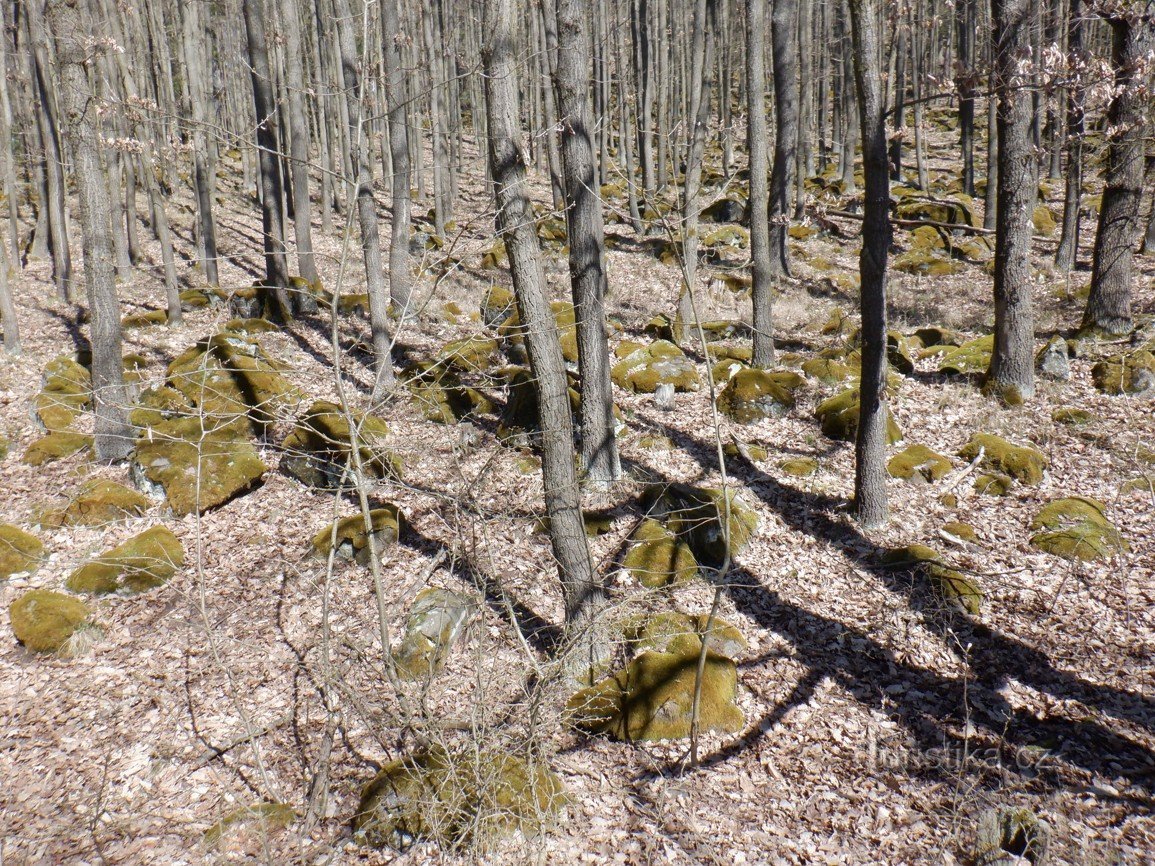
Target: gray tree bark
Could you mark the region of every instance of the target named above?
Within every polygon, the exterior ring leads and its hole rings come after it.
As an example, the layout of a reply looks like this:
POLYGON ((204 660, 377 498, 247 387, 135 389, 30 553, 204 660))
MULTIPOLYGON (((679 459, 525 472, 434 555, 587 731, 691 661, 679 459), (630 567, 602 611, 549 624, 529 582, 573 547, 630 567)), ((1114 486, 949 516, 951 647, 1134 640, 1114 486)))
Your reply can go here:
POLYGON ((771 14, 772 59, 775 103, 775 143, 769 197, 770 269, 775 276, 790 275, 790 265, 787 248, 789 209, 789 196, 794 168, 798 125, 798 65, 797 34, 798 0, 775 0, 771 14))
MULTIPOLYGON (((1085 84, 1083 80, 1084 73, 1080 70, 1067 95, 1066 116, 1067 133, 1066 137, 1067 167, 1062 230, 1055 257, 1055 266, 1064 271, 1071 271, 1076 263, 1080 225, 1080 210, 1083 175, 1083 141, 1085 129, 1085 84)), ((1079 62, 1085 59, 1083 48, 1083 15, 1082 0, 1070 0, 1067 28, 1067 55, 1070 61, 1079 62)))
POLYGON ((748 209, 750 216, 750 232, 752 267, 753 339, 753 365, 759 367, 767 367, 773 364, 775 356, 773 333, 772 298, 774 272, 771 263, 769 211, 767 127, 765 94, 766 90, 765 58, 766 0, 747 0, 746 88, 747 92, 747 144, 749 159, 749 188, 748 209))
POLYGON ((385 78, 392 173, 391 182, 392 205, 391 235, 389 256, 390 294, 395 314, 404 322, 412 317, 411 303, 412 283, 409 259, 409 236, 411 217, 411 170, 409 133, 406 112, 405 73, 403 67, 400 41, 404 38, 399 22, 398 11, 399 0, 385 0, 381 7, 384 49, 385 78))
POLYGON ((304 94, 303 53, 297 0, 280 0, 285 39, 285 83, 293 204, 293 221, 297 258, 301 276, 312 284, 317 284, 318 276, 314 258, 311 224, 311 205, 309 189, 309 131, 305 113, 304 94))

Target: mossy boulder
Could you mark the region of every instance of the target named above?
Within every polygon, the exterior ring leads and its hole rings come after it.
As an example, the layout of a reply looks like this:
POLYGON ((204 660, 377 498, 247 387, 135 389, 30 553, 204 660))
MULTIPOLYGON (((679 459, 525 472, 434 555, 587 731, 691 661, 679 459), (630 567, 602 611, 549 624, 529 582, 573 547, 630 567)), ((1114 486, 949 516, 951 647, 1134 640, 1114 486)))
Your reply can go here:
MULTIPOLYGON (((528 368, 518 367, 511 369, 508 375, 508 395, 496 433, 499 440, 508 443, 526 445, 540 436, 540 423, 538 397, 535 380, 528 368)), ((576 387, 576 377, 567 375, 568 387, 567 392, 575 424, 580 407, 580 397, 576 387)))
POLYGON ((1050 237, 1055 231, 1057 225, 1055 217, 1046 205, 1040 204, 1035 207, 1032 216, 1032 221, 1034 228, 1036 234, 1046 237, 1050 237))
POLYGON ((43 388, 34 400, 35 415, 39 424, 48 432, 57 432, 69 430, 76 419, 91 402, 91 377, 88 370, 71 357, 63 355, 52 359, 45 367, 43 375, 43 388))
POLYGON ((807 477, 814 474, 818 471, 819 465, 817 460, 813 458, 793 458, 783 461, 778 464, 779 469, 788 475, 795 477, 807 477))
POLYGON ((210 295, 201 289, 197 288, 189 288, 180 292, 179 296, 181 308, 183 312, 192 312, 207 307, 212 303, 213 299, 210 295))
POLYGON ((457 374, 439 363, 431 362, 419 362, 403 372, 402 377, 426 419, 437 423, 452 424, 462 420, 474 411, 485 413, 493 411, 493 404, 478 390, 465 386, 457 374))
POLYGON ((702 641, 709 625, 708 652, 714 655, 736 660, 747 648, 747 642, 738 629, 720 617, 715 617, 714 622, 709 624, 709 614, 690 615, 679 611, 665 611, 635 619, 627 624, 623 631, 623 635, 635 655, 644 652, 655 652, 697 656, 701 652, 702 641))
POLYGON ((891 458, 887 465, 888 472, 892 476, 901 479, 922 482, 935 482, 946 476, 952 468, 950 461, 944 456, 921 444, 907 446, 903 451, 891 458))
POLYGON ((42 542, 35 536, 11 525, 0 524, 0 579, 6 579, 15 574, 26 573, 31 574, 37 569, 44 557, 44 547, 42 542))
POLYGON ((971 525, 961 522, 953 521, 942 524, 942 531, 961 541, 972 544, 977 544, 979 539, 976 531, 971 525))
POLYGON ((131 469, 134 481, 140 488, 159 498, 163 496, 174 515, 201 513, 221 505, 259 486, 267 467, 250 441, 234 426, 206 428, 200 417, 190 417, 157 423, 138 439, 131 469))
POLYGON ((969 196, 959 193, 948 199, 936 199, 913 196, 904 197, 898 204, 895 210, 897 218, 907 220, 916 220, 966 225, 972 226, 976 225, 973 201, 969 196))
POLYGON ((1120 492, 1124 494, 1138 491, 1150 495, 1155 495, 1155 473, 1146 473, 1125 481, 1120 487, 1120 492))
POLYGON ((439 744, 399 760, 388 763, 363 790, 353 823, 355 836, 373 847, 406 850, 417 840, 432 839, 450 848, 473 843, 483 847, 499 837, 519 830, 529 837, 541 833, 567 801, 561 781, 544 764, 532 763, 507 751, 493 751, 470 748, 447 748, 439 744))
MULTIPOLYGON (((571 364, 577 364, 578 356, 575 309, 572 303, 561 301, 555 301, 550 304, 565 361, 571 364)), ((498 334, 510 344, 517 346, 524 346, 525 327, 521 324, 519 311, 515 309, 511 314, 498 328, 498 334)))
MULTIPOLYGON (((356 561, 364 566, 368 564, 370 555, 369 534, 366 530, 364 515, 358 514, 336 521, 318 532, 312 539, 312 547, 317 554, 324 557, 335 547, 335 553, 339 558, 356 561)), ((398 506, 390 504, 369 511, 372 538, 378 551, 397 542, 406 524, 404 514, 398 506)))
POLYGON ((975 478, 974 488, 977 493, 984 495, 1001 497, 1009 494, 1013 488, 1015 481, 1011 476, 997 472, 980 474, 975 478))
POLYGON ((890 367, 899 373, 908 376, 914 373, 915 367, 911 352, 912 348, 910 340, 902 334, 896 331, 887 331, 887 356, 890 367))
POLYGON ((1052 337, 1036 357, 1036 367, 1040 375, 1054 381, 1066 381, 1071 378, 1070 357, 1070 352, 1067 340, 1057 335, 1052 337))
POLYGON ((1052 412, 1052 419, 1054 422, 1070 426, 1081 426, 1089 423, 1095 420, 1095 415, 1089 411, 1073 407, 1060 407, 1052 412))
MULTIPOLYGON (((699 651, 663 652, 642 652, 622 670, 573 695, 566 704, 567 720, 578 729, 625 741, 680 739, 690 736, 699 651)), ((708 652, 702 676, 698 721, 700 730, 734 734, 745 725, 744 714, 735 704, 737 693, 737 667, 732 659, 708 652)))
POLYGON ((928 250, 912 249, 895 257, 892 263, 892 268, 896 271, 913 275, 930 276, 948 276, 958 273, 964 269, 964 265, 948 256, 936 254, 928 250))
POLYGON ((940 553, 925 545, 916 544, 887 551, 882 555, 882 564, 887 567, 909 571, 927 582, 938 597, 949 605, 969 614, 978 615, 981 611, 983 592, 977 583, 949 565, 940 553))
POLYGON ((321 489, 335 489, 341 485, 347 466, 350 473, 357 471, 352 457, 353 439, 357 440, 362 472, 369 478, 400 477, 402 461, 385 446, 390 430, 385 421, 370 414, 353 413, 349 416, 337 404, 317 400, 298 421, 281 445, 285 453, 280 466, 287 474, 304 484, 321 489))
POLYGON ((719 198, 701 210, 700 220, 705 223, 738 223, 744 219, 746 204, 741 198, 734 196, 719 198))
POLYGON ((795 404, 794 392, 805 382, 800 375, 791 371, 780 371, 772 372, 755 368, 744 368, 738 370, 729 380, 717 398, 718 410, 733 420, 744 424, 757 423, 761 421, 786 415, 795 404))
POLYGON ((49 433, 31 443, 26 450, 22 458, 23 463, 33 466, 39 466, 62 459, 87 449, 91 449, 93 444, 93 436, 63 430, 49 433))
POLYGON ((438 353, 437 361, 446 367, 461 372, 484 372, 492 367, 498 351, 498 344, 495 339, 476 336, 448 342, 438 353))
POLYGON ((1076 496, 1055 500, 1045 506, 1031 523, 1031 530, 1038 530, 1030 539, 1031 545, 1046 552, 1068 559, 1091 561, 1101 560, 1128 549, 1120 532, 1106 516, 1106 506, 1100 501, 1087 497, 1076 496))
POLYGON ((122 328, 127 330, 158 326, 167 323, 167 312, 164 310, 148 310, 125 316, 122 320, 122 328))
POLYGON ((635 349, 615 363, 611 370, 611 378, 617 386, 635 393, 654 393, 660 385, 670 385, 677 391, 697 391, 701 384, 695 364, 675 345, 667 340, 656 340, 648 345, 635 349))
POLYGON ((985 373, 989 367, 994 347, 994 334, 965 342, 960 346, 948 348, 942 353, 938 371, 950 375, 965 375, 985 373))
POLYGON ((166 384, 159 387, 147 389, 141 393, 135 405, 129 412, 129 421, 137 428, 151 427, 166 421, 190 414, 194 411, 194 407, 182 393, 166 384))
POLYGON ((694 578, 698 573, 698 564, 687 542, 657 520, 646 518, 637 528, 631 537, 632 544, 623 561, 623 567, 644 586, 651 588, 683 584, 694 578))
POLYGON ((716 570, 744 549, 758 529, 758 517, 755 511, 743 503, 735 491, 730 489, 724 496, 721 488, 708 488, 679 483, 669 485, 661 495, 652 512, 653 516, 664 518, 668 528, 686 542, 700 566, 716 570))
POLYGON ((916 340, 924 347, 940 347, 944 348, 961 346, 965 341, 961 334, 951 329, 937 326, 927 326, 914 331, 911 338, 916 340))
POLYGON ((1103 393, 1111 395, 1122 395, 1126 394, 1143 395, 1155 394, 1155 354, 1145 349, 1141 349, 1136 351, 1122 354, 1095 364, 1092 369, 1092 380, 1095 387, 1103 393))
POLYGON ((807 375, 825 384, 836 385, 852 377, 856 372, 851 366, 836 358, 818 356, 804 361, 801 365, 802 371, 807 375))
POLYGON ((242 807, 231 812, 207 830, 202 837, 204 844, 212 849, 228 839, 231 854, 236 854, 235 848, 241 847, 247 855, 259 860, 261 844, 271 833, 291 826, 299 817, 290 805, 277 802, 261 802, 242 807), (252 852, 242 840, 238 846, 236 837, 241 836, 252 836, 252 852))
POLYGON ((974 461, 982 451, 981 467, 1010 476, 1024 485, 1036 485, 1042 480, 1044 472, 1049 464, 1048 458, 1037 449, 1027 446, 1017 446, 998 436, 982 432, 973 434, 970 440, 959 452, 958 456, 967 461, 974 461))
POLYGON ((90 607, 81 600, 67 594, 41 589, 35 589, 24 593, 12 602, 9 607, 10 620, 15 638, 31 651, 43 653, 55 653, 65 649, 73 635, 87 624, 91 615, 90 607))
POLYGON ((468 596, 437 587, 427 587, 418 593, 409 612, 400 644, 392 653, 397 672, 402 679, 418 681, 430 679, 442 670, 450 652, 463 634, 477 604, 468 596))
POLYGON ((725 225, 703 234, 701 240, 702 247, 708 249, 716 249, 720 247, 731 247, 739 249, 747 249, 750 243, 749 231, 742 226, 734 225, 725 225))
MULTIPOLYGON (((815 408, 815 417, 819 420, 823 434, 834 440, 843 441, 853 441, 856 437, 860 411, 859 391, 856 387, 839 393, 823 401, 815 408)), ((902 432, 887 406, 886 413, 887 440, 891 445, 902 440, 902 432)))
POLYGON ((184 562, 184 549, 178 538, 166 526, 154 526, 80 567, 69 576, 66 585, 70 591, 80 593, 103 594, 118 592, 124 594, 136 594, 164 585, 184 562))
POLYGON ((80 525, 97 526, 120 521, 128 518, 141 516, 152 504, 148 497, 117 483, 102 479, 93 479, 83 484, 71 497, 59 504, 44 509, 36 516, 41 526, 54 527, 80 525))

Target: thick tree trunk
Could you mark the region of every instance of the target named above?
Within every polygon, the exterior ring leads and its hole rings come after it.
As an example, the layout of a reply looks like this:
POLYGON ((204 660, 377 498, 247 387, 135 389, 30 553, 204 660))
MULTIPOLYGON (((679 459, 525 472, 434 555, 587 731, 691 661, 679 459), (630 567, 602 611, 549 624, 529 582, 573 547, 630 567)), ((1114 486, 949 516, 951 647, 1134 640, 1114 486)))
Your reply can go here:
POLYGON ((753 364, 758 367, 769 367, 775 361, 772 312, 773 270, 771 263, 768 181, 767 127, 765 97, 766 86, 765 63, 766 0, 747 0, 747 35, 746 58, 747 94, 747 143, 749 158, 749 193, 750 235, 752 266, 753 339, 753 364))
POLYGON ((398 20, 398 3, 394 0, 387 0, 381 6, 386 91, 392 175, 391 180, 392 210, 389 261, 389 285, 394 314, 403 322, 411 319, 413 312, 411 308, 412 279, 409 258, 409 236, 411 217, 411 175, 410 146, 406 104, 405 73, 402 63, 401 44, 405 37, 398 20))
POLYGON ((589 0, 558 0, 557 9, 558 57, 555 77, 563 166, 571 285, 576 321, 581 381, 581 435, 583 468, 590 483, 605 484, 620 479, 621 471, 615 434, 608 344, 605 331, 605 305, 606 284, 603 217, 598 189, 594 185, 594 159, 588 98, 591 65, 588 51, 590 11, 589 0))
POLYGON ((1083 172, 1083 142, 1085 127, 1085 91, 1084 72, 1081 67, 1084 60, 1083 41, 1082 0, 1070 0, 1067 30, 1067 53, 1070 68, 1076 68, 1075 78, 1067 95, 1066 116, 1067 133, 1066 137, 1067 169, 1062 230, 1055 258, 1055 266, 1063 271, 1072 271, 1077 258, 1080 223, 1080 213, 1083 172))
POLYGON ((89 308, 92 358, 91 375, 95 418, 94 452, 98 460, 121 460, 133 449, 133 429, 126 417, 128 398, 123 375, 121 324, 115 280, 115 256, 112 234, 109 189, 100 151, 101 132, 94 99, 85 66, 90 33, 82 24, 75 0, 54 0, 49 10, 56 43, 59 89, 67 139, 71 146, 83 245, 83 261, 89 308))
POLYGON ((879 63, 880 41, 876 0, 850 0, 853 53, 863 149, 864 185, 864 216, 860 262, 862 335, 861 346, 860 412, 856 440, 855 506, 859 521, 867 528, 875 528, 885 523, 888 513, 886 483, 887 407, 885 389, 887 375, 886 344, 886 302, 887 258, 890 242, 888 161, 879 63))
POLYGON ((771 16, 772 62, 773 69, 775 121, 776 125, 773 164, 770 180, 769 204, 770 268, 775 276, 790 275, 790 266, 787 248, 789 209, 789 195, 794 168, 798 121, 798 72, 797 27, 798 0, 774 0, 771 16))
POLYGON ((283 193, 278 155, 279 151, 276 130, 276 111, 264 24, 263 0, 242 0, 247 42, 247 50, 257 127, 256 133, 261 191, 263 241, 266 274, 262 291, 266 313, 274 320, 285 320, 291 316, 292 308, 288 293, 288 278, 283 219, 283 193))
POLYGON ((1107 18, 1112 30, 1112 62, 1114 74, 1114 91, 1107 113, 1108 143, 1105 182, 1094 249, 1090 293, 1083 317, 1083 327, 1111 335, 1127 334, 1132 328, 1131 285, 1133 274, 1133 254, 1141 232, 1140 202, 1144 177, 1144 146, 1148 125, 1146 117, 1150 97, 1142 86, 1144 73, 1141 66, 1151 48, 1155 11, 1150 4, 1136 4, 1132 7, 1116 4, 1114 16, 1107 18))
POLYGON ((1021 59, 1029 54, 1028 0, 991 0, 994 29, 994 90, 997 100, 998 172, 994 285, 995 307, 995 340, 988 377, 988 388, 1012 402, 1032 397, 1034 393, 1034 326, 1029 255, 1038 185, 1038 163, 1030 141, 1032 102, 1029 83, 1020 72, 1021 59))
POLYGON ((525 161, 520 144, 514 34, 515 0, 486 0, 483 58, 489 134, 488 145, 497 211, 496 223, 507 250, 520 319, 526 329, 526 345, 538 399, 542 437, 542 466, 545 502, 553 548, 564 594, 567 631, 579 649, 579 657, 569 670, 581 679, 601 668, 607 649, 596 636, 595 619, 605 603, 605 591, 594 570, 583 526, 578 480, 574 465, 572 423, 564 362, 545 288, 533 212, 528 196, 525 161))

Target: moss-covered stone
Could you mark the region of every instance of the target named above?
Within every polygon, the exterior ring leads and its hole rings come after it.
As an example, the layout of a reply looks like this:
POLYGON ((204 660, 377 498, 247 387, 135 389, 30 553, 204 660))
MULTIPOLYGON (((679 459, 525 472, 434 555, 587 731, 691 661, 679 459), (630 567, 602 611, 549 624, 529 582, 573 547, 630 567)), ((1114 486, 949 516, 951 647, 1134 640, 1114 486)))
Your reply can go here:
POLYGON ((95 479, 84 483, 75 494, 60 504, 46 508, 38 514, 37 519, 42 526, 54 527, 80 525, 94 526, 107 524, 142 515, 153 504, 146 496, 117 483, 102 479, 95 479))
POLYGON ((686 541, 678 537, 676 533, 655 519, 646 519, 637 528, 631 537, 632 544, 623 561, 623 567, 644 586, 651 588, 687 583, 698 574, 698 564, 686 541))
POLYGON ((1141 395, 1155 393, 1155 354, 1145 349, 1141 349, 1136 351, 1122 354, 1095 364, 1092 369, 1092 380, 1095 387, 1105 394, 1114 395, 1132 394, 1141 395))
POLYGON ((276 802, 260 802, 249 806, 242 807, 231 812, 207 830, 202 837, 205 845, 211 848, 220 845, 225 839, 240 833, 251 833, 261 839, 266 838, 270 833, 290 827, 299 817, 289 805, 276 802))
POLYGON ((1048 458, 1037 449, 1025 446, 1017 446, 998 436, 982 432, 973 434, 970 440, 960 451, 958 457, 968 461, 976 460, 981 450, 983 455, 979 465, 984 468, 1008 475, 1026 485, 1036 485, 1042 480, 1044 472, 1049 464, 1048 458))
POLYGON ((958 332, 945 327, 929 326, 916 330, 912 336, 920 342, 923 347, 957 347, 962 345, 965 341, 958 332))
POLYGON ((833 308, 827 318, 818 328, 823 335, 847 335, 858 328, 850 315, 840 308, 833 308))
POLYGON ((1032 522, 1031 529, 1038 531, 1030 539, 1031 545, 1041 550, 1068 559, 1091 561, 1106 559, 1117 553, 1127 550, 1127 545, 1119 531, 1107 517, 1104 503, 1088 497, 1070 497, 1052 501, 1042 509, 1032 522))
POLYGON ((704 234, 701 239, 701 244, 703 248, 731 247, 741 249, 749 248, 750 240, 748 230, 741 226, 735 225, 725 225, 704 234))
POLYGON ((93 444, 93 436, 63 430, 49 433, 31 443, 26 450, 22 458, 23 463, 33 466, 39 466, 62 459, 87 449, 91 449, 93 444))
POLYGON ((35 536, 11 525, 0 524, 0 579, 5 579, 20 573, 33 573, 39 566, 44 557, 44 547, 42 542, 35 536))
POLYGON ((324 489, 336 489, 341 483, 348 463, 350 473, 356 470, 352 456, 352 437, 356 436, 362 472, 370 478, 399 477, 401 472, 401 459, 389 451, 385 444, 389 434, 389 426, 381 419, 368 414, 352 413, 353 427, 345 412, 337 404, 317 400, 297 422, 282 444, 285 453, 280 467, 292 477, 309 486, 324 489))
POLYGON ((700 220, 705 223, 737 223, 743 220, 746 207, 744 200, 737 196, 729 196, 716 200, 701 210, 700 220))
MULTIPOLYGON (((320 556, 327 556, 334 545, 334 531, 336 555, 341 558, 356 561, 365 566, 369 561, 369 535, 366 531, 364 515, 358 514, 339 520, 319 531, 312 539, 313 550, 320 556)), ((398 506, 390 504, 369 511, 373 538, 378 552, 397 542, 406 524, 404 514, 398 506)))
POLYGON ((980 819, 972 852, 972 862, 979 866, 997 866, 1014 863, 1044 866, 1048 861, 1051 833, 1050 825, 1028 809, 1012 808, 999 811, 987 810, 980 819))
POLYGON ((961 522, 948 522, 943 524, 942 530, 948 534, 962 541, 974 544, 978 544, 978 536, 976 531, 971 525, 961 522))
POLYGON ((936 482, 949 473, 952 467, 950 462, 947 458, 924 445, 916 444, 907 447, 903 451, 891 458, 887 465, 890 476, 907 480, 916 480, 922 482, 936 482))
MULTIPOLYGON (((818 405, 815 410, 815 417, 819 420, 823 434, 838 441, 853 441, 856 436, 860 411, 859 392, 855 387, 830 397, 818 405)), ((887 440, 891 445, 902 440, 902 433, 888 406, 886 410, 887 440)))
POLYGON ((920 220, 972 226, 976 225, 973 200, 968 196, 959 192, 948 199, 936 199, 914 196, 907 197, 900 201, 896 209, 896 217, 906 220, 920 220))
MULTIPOLYGON (((564 359, 571 364, 577 364, 578 358, 576 323, 576 313, 572 303, 561 301, 555 301, 550 304, 563 354, 564 359)), ((510 344, 520 346, 524 344, 525 327, 521 324, 519 312, 515 309, 511 314, 498 328, 498 334, 510 344)))
POLYGON ((1051 418, 1054 422, 1071 426, 1081 426, 1089 423, 1095 420, 1095 416, 1089 411, 1073 407, 1061 407, 1053 411, 1051 418))
POLYGON ((892 268, 896 271, 915 275, 928 276, 948 276, 958 273, 964 269, 964 265, 948 256, 936 254, 928 250, 912 249, 895 257, 892 263, 892 268))
POLYGON ((1146 473, 1125 481, 1119 488, 1121 493, 1141 492, 1146 494, 1155 495, 1155 473, 1146 473))
MULTIPOLYGON (((698 652, 643 652, 629 663, 626 668, 575 694, 567 702, 566 711, 569 722, 579 729, 625 741, 643 741, 686 738, 691 734, 692 711, 698 665, 698 652)), ((737 669, 731 659, 708 652, 702 676, 698 721, 700 730, 733 733, 744 727, 745 717, 735 703, 737 695, 737 669)))
POLYGON ((985 373, 989 367, 994 345, 994 334, 968 341, 957 347, 951 347, 942 353, 939 371, 949 375, 965 375, 985 373))
POLYGON ((794 393, 804 382, 801 376, 791 371, 778 371, 774 372, 753 368, 745 368, 737 370, 723 388, 717 399, 718 410, 733 420, 745 424, 755 423, 772 418, 782 417, 792 409, 795 403, 794 393))
POLYGON ((645 652, 655 652, 697 656, 701 652, 702 639, 709 625, 709 654, 736 660, 747 648, 747 642, 738 629, 718 616, 711 625, 708 614, 691 615, 678 611, 665 611, 635 619, 627 624, 622 633, 635 655, 645 652))
POLYGON ((779 469, 788 475, 795 477, 807 477, 814 474, 818 471, 819 465, 818 461, 813 458, 793 458, 783 461, 778 464, 779 469))
POLYGON ((561 781, 544 765, 530 763, 507 751, 497 752, 466 748, 451 750, 436 744, 423 751, 386 765, 362 791, 353 825, 357 837, 373 847, 405 850, 419 839, 433 839, 451 848, 471 843, 483 847, 496 838, 518 830, 528 836, 542 832, 567 801, 561 781))
POLYGON ((1032 216, 1032 221, 1034 228, 1036 234, 1046 237, 1050 237, 1055 232, 1056 226, 1056 221, 1054 216, 1046 205, 1040 203, 1034 210, 1032 216))
POLYGON ((250 441, 234 426, 206 428, 198 416, 159 422, 138 438, 132 468, 134 481, 139 487, 165 499, 173 515, 201 513, 221 505, 259 486, 267 467, 250 441))
POLYGON ((206 292, 198 288, 189 288, 180 292, 179 296, 181 308, 183 312, 192 312, 209 306, 212 300, 206 292))
POLYGON ((447 343, 438 353, 437 360, 448 368, 462 372, 480 372, 488 370, 492 367, 498 350, 498 342, 491 338, 473 336, 447 343))
POLYGON ((420 362, 405 371, 402 378, 427 420, 445 424, 452 424, 463 419, 475 411, 484 414, 493 411, 493 404, 481 392, 464 385, 457 373, 436 362, 420 362))
POLYGON ((974 489, 978 494, 1001 497, 1008 495, 1013 488, 1014 480, 1011 476, 997 472, 980 474, 975 478, 974 489))
POLYGON ((855 370, 840 360, 833 358, 820 356, 808 359, 802 363, 801 368, 806 375, 816 379, 825 384, 836 385, 848 379, 855 374, 855 370))
POLYGON ((758 515, 731 490, 724 497, 721 488, 709 488, 677 483, 668 486, 662 494, 653 511, 656 516, 664 518, 669 529, 686 542, 700 566, 715 570, 741 552, 749 542, 758 528, 758 515))
POLYGON ((167 312, 164 310, 150 310, 128 315, 122 319, 122 328, 127 330, 158 326, 163 325, 167 323, 167 312))
POLYGON ((79 415, 91 402, 91 377, 89 371, 71 357, 63 355, 55 358, 46 365, 43 376, 44 385, 34 402, 35 415, 41 426, 49 432, 59 432, 68 430, 79 415))
POLYGON ((938 597, 948 604, 966 613, 977 615, 981 612, 983 592, 977 583, 949 565, 939 552, 924 545, 915 544, 887 551, 882 558, 883 564, 888 567, 910 571, 927 582, 938 597))
POLYGON ((222 332, 230 332, 247 335, 255 335, 279 330, 275 324, 263 318, 235 318, 228 321, 222 329, 222 332))
POLYGON ((769 459, 769 453, 768 449, 762 446, 754 444, 745 444, 741 447, 734 442, 728 442, 723 445, 723 453, 726 458, 731 459, 736 459, 747 456, 754 462, 763 462, 769 459))
POLYGON ((676 391, 696 391, 701 386, 696 366, 676 345, 666 340, 657 340, 649 345, 631 352, 613 365, 610 376, 616 385, 634 393, 654 393, 660 384, 672 385, 676 391))
POLYGON ((74 634, 86 625, 91 615, 89 607, 81 600, 67 594, 41 589, 35 589, 22 594, 9 605, 9 613, 13 632, 17 640, 32 652, 55 653, 64 649, 74 634))
POLYGON ((418 593, 410 610, 399 646, 392 653, 398 675, 405 680, 418 681, 432 678, 442 669, 450 652, 462 635, 476 606, 472 599, 462 594, 435 587, 427 587, 418 593))
POLYGON ((135 594, 161 586, 169 580, 178 568, 184 564, 184 550, 178 538, 166 526, 154 526, 78 568, 68 578, 66 586, 71 592, 98 594, 114 593, 135 594))
POLYGON ((911 344, 907 337, 896 331, 887 331, 887 357, 891 368, 901 374, 908 376, 914 374, 915 366, 911 354, 911 344))
POLYGON ((141 393, 135 406, 129 411, 129 420, 136 428, 144 428, 154 426, 162 422, 190 414, 195 409, 182 393, 167 385, 148 389, 141 393))

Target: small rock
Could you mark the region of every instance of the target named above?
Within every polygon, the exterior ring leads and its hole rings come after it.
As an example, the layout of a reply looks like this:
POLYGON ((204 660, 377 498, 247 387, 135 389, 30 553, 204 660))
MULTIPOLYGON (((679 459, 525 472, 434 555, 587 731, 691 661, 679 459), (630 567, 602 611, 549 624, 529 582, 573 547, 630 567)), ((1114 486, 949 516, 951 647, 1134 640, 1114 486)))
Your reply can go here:
POLYGON ((1056 335, 1047 344, 1036 358, 1036 366, 1041 375, 1055 381, 1069 381, 1071 374, 1068 345, 1065 339, 1056 335))

